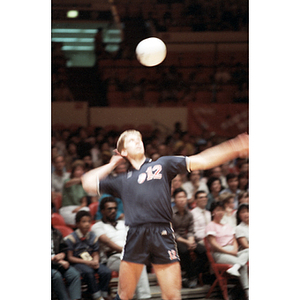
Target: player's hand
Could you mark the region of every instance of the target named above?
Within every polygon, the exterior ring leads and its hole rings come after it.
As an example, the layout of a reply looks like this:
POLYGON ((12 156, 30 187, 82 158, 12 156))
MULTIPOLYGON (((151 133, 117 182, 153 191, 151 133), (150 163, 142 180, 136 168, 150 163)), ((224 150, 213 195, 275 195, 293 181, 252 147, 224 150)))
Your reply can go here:
POLYGON ((121 155, 117 150, 116 148, 113 152, 114 152, 114 154, 111 158, 110 163, 111 163, 117 166, 118 165, 122 163, 126 162, 125 157, 124 159, 122 155, 121 157, 121 155))

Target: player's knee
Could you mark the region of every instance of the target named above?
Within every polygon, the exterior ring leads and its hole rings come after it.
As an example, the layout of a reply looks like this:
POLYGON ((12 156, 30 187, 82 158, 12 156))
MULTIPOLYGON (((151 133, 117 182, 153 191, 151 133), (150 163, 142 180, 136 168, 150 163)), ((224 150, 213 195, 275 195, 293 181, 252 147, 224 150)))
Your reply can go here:
POLYGON ((177 289, 175 290, 169 291, 163 295, 162 296, 163 299, 166 300, 179 300, 181 299, 181 295, 180 288, 178 291, 177 289))

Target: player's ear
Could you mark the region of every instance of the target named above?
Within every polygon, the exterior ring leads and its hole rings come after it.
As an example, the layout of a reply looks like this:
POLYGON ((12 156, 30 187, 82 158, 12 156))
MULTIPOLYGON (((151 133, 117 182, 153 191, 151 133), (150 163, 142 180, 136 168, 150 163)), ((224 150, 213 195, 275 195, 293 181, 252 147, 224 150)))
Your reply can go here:
POLYGON ((120 156, 127 157, 127 151, 124 149, 123 149, 120 154, 122 155, 120 156))

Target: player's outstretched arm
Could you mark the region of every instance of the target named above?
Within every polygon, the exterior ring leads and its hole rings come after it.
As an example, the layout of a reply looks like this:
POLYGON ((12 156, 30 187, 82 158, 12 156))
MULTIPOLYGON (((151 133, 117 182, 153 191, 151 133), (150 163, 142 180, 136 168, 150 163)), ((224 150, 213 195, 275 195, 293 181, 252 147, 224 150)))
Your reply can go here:
POLYGON ((118 155, 113 155, 109 163, 107 164, 94 169, 86 173, 81 177, 82 185, 85 191, 90 194, 93 195, 97 195, 99 182, 102 178, 103 179, 109 175, 115 168, 119 164, 124 161, 124 159, 121 155, 117 154, 118 155))
POLYGON ((197 170, 204 170, 212 168, 239 157, 244 158, 248 157, 249 153, 249 138, 248 134, 244 133, 239 135, 233 139, 229 140, 205 150, 199 154, 193 155, 189 157, 190 161, 190 171, 197 170))

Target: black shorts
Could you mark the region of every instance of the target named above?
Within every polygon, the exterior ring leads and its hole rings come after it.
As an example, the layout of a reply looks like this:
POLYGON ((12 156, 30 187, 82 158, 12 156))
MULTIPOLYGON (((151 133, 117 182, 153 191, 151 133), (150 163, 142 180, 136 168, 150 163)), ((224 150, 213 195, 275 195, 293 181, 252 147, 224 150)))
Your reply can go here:
POLYGON ((130 229, 127 234, 126 242, 121 257, 122 260, 130 262, 148 265, 151 263, 156 264, 167 264, 180 261, 179 257, 173 229, 172 230, 171 224, 165 223, 150 223, 128 228, 130 229))

